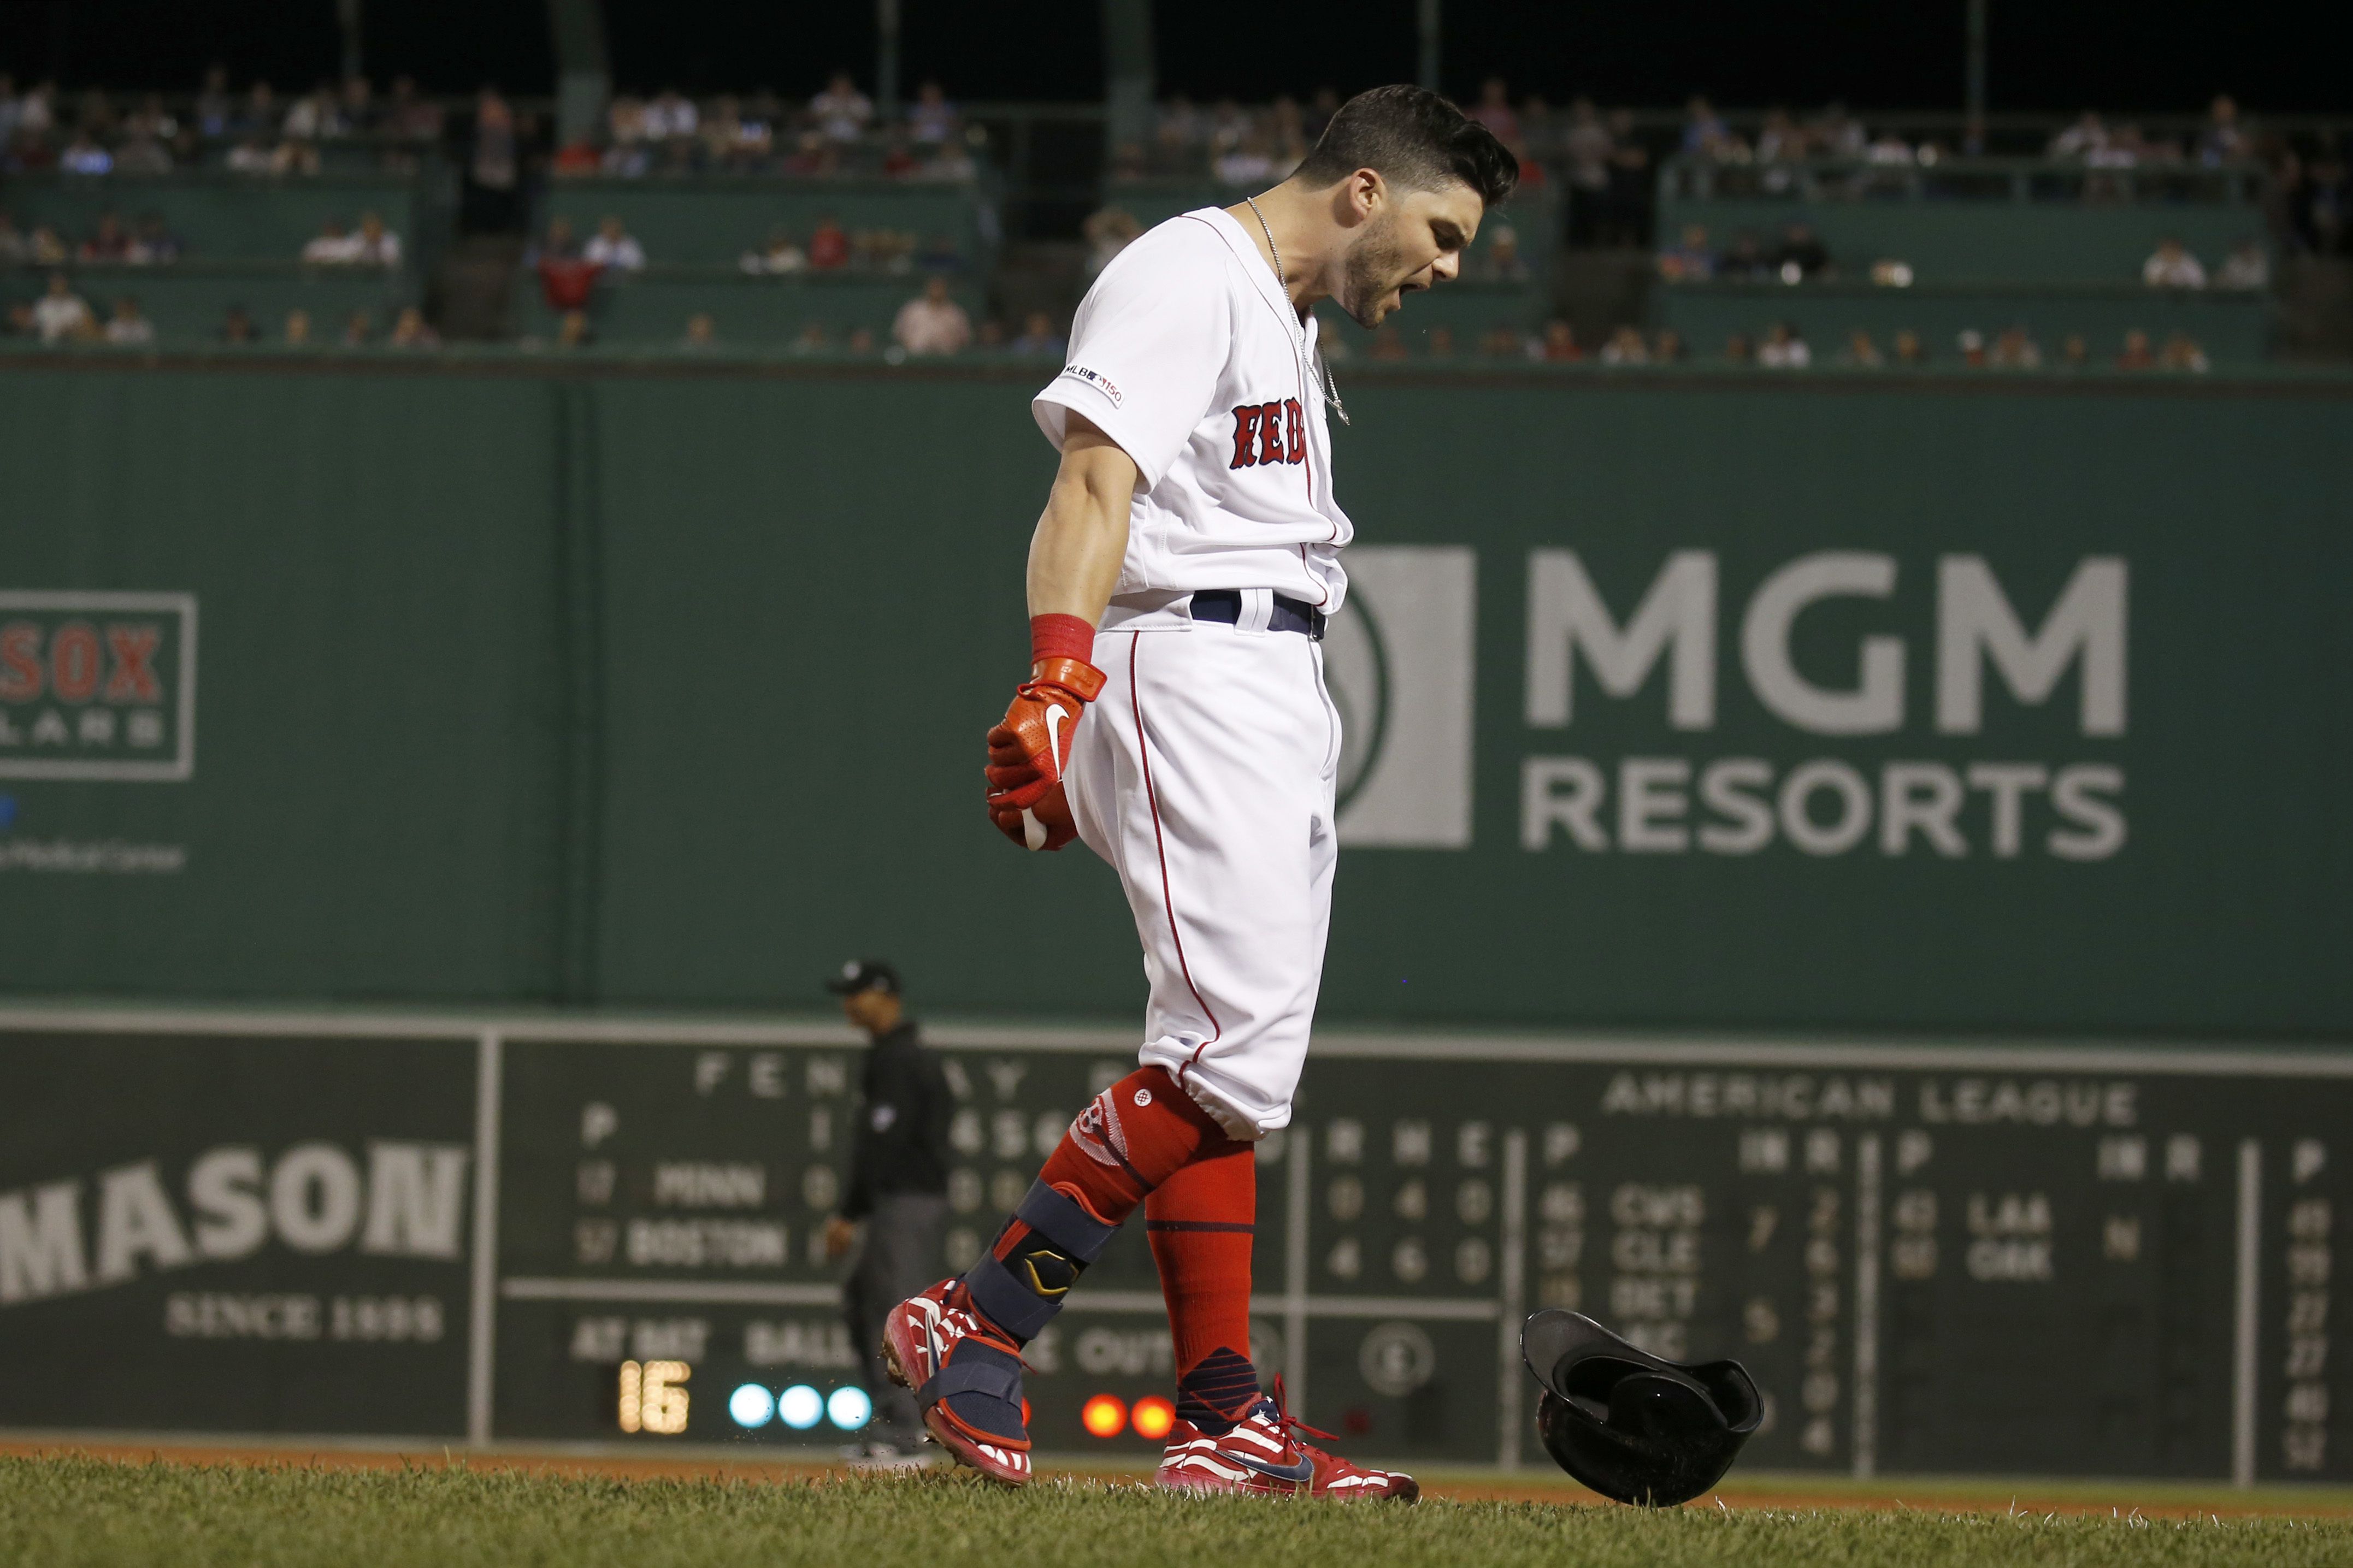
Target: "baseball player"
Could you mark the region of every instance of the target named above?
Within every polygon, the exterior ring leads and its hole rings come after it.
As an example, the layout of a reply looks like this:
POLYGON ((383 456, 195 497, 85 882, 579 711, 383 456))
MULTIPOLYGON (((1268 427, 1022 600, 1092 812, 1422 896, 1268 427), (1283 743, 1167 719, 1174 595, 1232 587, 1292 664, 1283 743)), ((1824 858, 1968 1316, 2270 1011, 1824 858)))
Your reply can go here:
POLYGON ((1032 405, 1061 463, 1029 552, 1033 667, 988 742, 988 811, 1000 830, 1032 850, 1081 839, 1118 871, 1135 921, 1150 988, 1140 1066, 1081 1112, 990 1248, 971 1269, 902 1303, 886 1317, 884 1355, 893 1376, 914 1389, 929 1433, 958 1460, 1010 1485, 1031 1474, 1018 1357, 1126 1217, 1142 1205, 1171 1321, 1178 1412, 1156 1479, 1173 1489, 1415 1499, 1411 1478, 1356 1467, 1305 1442, 1279 1399, 1260 1389, 1248 1342, 1257 1138, 1288 1125, 1320 982, 1335 852, 1335 778, 1342 740, 1317 645, 1346 587, 1338 555, 1353 531, 1334 494, 1325 407, 1345 415, 1318 351, 1313 305, 1326 297, 1370 328, 1415 291, 1454 278, 1485 213, 1513 190, 1517 163, 1493 135, 1434 93, 1394 85, 1350 100, 1291 179, 1238 205, 1182 214, 1134 242, 1107 267, 1076 313, 1066 367, 1032 405))

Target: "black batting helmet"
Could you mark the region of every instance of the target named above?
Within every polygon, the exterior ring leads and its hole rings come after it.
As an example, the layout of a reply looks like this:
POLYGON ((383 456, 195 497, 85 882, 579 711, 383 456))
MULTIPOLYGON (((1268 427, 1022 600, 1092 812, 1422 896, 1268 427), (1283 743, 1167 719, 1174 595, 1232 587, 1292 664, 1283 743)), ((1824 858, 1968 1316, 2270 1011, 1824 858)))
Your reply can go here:
POLYGON ((1535 1420, 1543 1445, 1563 1469, 1592 1489, 1620 1502, 1647 1506, 1677 1505, 1709 1489, 1725 1472, 1762 1415, 1761 1397, 1748 1373, 1735 1360, 1683 1364, 1651 1355, 1583 1315, 1551 1308, 1530 1316, 1521 1333, 1524 1359, 1541 1389, 1535 1420))

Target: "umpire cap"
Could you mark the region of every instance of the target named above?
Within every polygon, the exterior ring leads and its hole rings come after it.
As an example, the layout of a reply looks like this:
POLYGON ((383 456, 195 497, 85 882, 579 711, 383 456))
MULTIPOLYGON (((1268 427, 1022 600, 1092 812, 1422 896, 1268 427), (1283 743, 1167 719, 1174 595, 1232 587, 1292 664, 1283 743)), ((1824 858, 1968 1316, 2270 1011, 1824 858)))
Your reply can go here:
POLYGON ((901 990, 900 976, 891 964, 876 959, 852 959, 842 965, 839 972, 826 982, 827 990, 836 994, 847 996, 872 990, 881 990, 896 995, 901 990))
POLYGON ((1552 1308, 1530 1316, 1521 1333, 1524 1360, 1542 1389, 1535 1416, 1542 1444, 1564 1470, 1592 1489, 1618 1501, 1646 1506, 1672 1506, 1700 1495, 1722 1478, 1762 1416, 1762 1400, 1748 1373, 1735 1360, 1682 1364, 1648 1354, 1586 1316, 1552 1308))

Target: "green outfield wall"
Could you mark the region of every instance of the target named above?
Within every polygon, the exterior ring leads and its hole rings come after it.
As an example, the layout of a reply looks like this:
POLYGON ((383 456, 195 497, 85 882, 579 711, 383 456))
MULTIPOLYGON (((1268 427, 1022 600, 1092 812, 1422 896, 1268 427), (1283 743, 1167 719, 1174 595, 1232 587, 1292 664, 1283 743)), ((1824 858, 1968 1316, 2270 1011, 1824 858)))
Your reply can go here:
MULTIPOLYGON (((1144 991, 1132 929, 1110 872, 1082 851, 1028 858, 992 834, 979 806, 980 742, 1022 659, 1021 560, 1052 461, 1026 409, 1035 368, 942 372, 488 360, 397 372, 358 361, 164 362, 144 369, 17 358, 1 366, 0 988, 9 993, 770 1007, 812 999, 815 978, 851 951, 889 953, 928 1009, 1036 1015, 1047 973, 1055 1009, 1124 1017, 1144 991)), ((2345 585, 2353 576, 2353 383, 2275 378, 2189 382, 1379 373, 1345 368, 1338 489, 1359 525, 1358 594, 1325 649, 1351 737, 1325 1015, 1359 1021, 2324 1037, 2353 1028, 2353 833, 2339 802, 2353 748, 2345 585)))

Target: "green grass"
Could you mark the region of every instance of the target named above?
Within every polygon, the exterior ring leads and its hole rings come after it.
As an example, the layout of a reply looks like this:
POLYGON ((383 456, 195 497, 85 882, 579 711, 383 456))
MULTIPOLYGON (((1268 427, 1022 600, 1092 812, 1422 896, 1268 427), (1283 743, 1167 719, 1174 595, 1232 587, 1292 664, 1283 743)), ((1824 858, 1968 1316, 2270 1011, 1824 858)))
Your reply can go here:
POLYGON ((2016 1563, 2159 1568, 2192 1563, 2289 1566, 2353 1563, 2353 1522, 2264 1520, 2138 1522, 2101 1518, 1694 1509, 1652 1512, 1607 1506, 1429 1501, 1415 1509, 1234 1498, 1190 1499, 1099 1482, 1046 1483, 1012 1494, 956 1473, 815 1480, 612 1480, 459 1468, 378 1470, 141 1464, 48 1457, 0 1459, 0 1564, 26 1568, 89 1563, 277 1568, 295 1564, 617 1568, 840 1567, 845 1568, 1112 1568, 1251 1563, 1271 1568, 1362 1568, 1377 1563, 1463 1568, 1535 1563, 1596 1568, 1682 1563, 1754 1568, 2016 1563))

